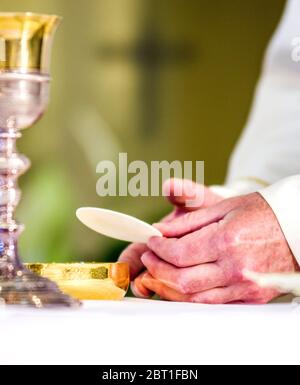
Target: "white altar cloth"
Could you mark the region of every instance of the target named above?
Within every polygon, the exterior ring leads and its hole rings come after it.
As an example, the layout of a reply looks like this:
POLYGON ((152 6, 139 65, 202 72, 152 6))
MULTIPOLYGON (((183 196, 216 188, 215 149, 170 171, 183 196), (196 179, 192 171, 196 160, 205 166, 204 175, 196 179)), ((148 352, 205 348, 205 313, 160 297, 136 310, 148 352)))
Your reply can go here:
POLYGON ((179 303, 134 299, 128 299, 119 302, 105 301, 85 302, 82 308, 75 310, 44 310, 24 309, 13 307, 0 307, 0 364, 158 364, 296 364, 300 364, 300 305, 290 304, 272 304, 260 306, 232 305, 217 306, 179 303))

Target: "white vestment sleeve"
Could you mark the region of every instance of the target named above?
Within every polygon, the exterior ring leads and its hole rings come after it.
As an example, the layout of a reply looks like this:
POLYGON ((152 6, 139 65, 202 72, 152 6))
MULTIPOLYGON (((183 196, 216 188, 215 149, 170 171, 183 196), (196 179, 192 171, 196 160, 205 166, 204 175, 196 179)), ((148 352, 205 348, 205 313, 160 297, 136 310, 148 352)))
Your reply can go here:
POLYGON ((296 52, 300 53, 300 0, 292 0, 288 3, 282 20, 268 48, 261 78, 258 84, 251 113, 247 125, 231 158, 227 180, 228 185, 240 179, 248 178, 270 184, 288 176, 300 174, 300 63, 297 59, 296 52))
POLYGON ((231 158, 227 179, 225 186, 211 186, 214 191, 225 198, 259 191, 272 208, 279 222, 291 249, 300 264, 300 0, 289 0, 284 15, 267 51, 262 75, 257 88, 253 106, 247 125, 231 158), (297 176, 286 178, 293 175, 297 176))

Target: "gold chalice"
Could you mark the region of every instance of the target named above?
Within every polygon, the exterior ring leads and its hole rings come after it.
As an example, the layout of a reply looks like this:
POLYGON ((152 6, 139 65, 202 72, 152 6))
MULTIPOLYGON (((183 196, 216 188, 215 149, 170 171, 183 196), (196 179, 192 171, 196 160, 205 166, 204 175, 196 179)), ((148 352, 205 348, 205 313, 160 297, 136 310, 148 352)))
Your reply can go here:
POLYGON ((33 273, 23 266, 18 255, 17 244, 18 238, 24 227, 16 222, 14 214, 20 199, 21 195, 17 182, 19 176, 29 168, 30 162, 26 157, 18 153, 16 147, 16 141, 21 135, 21 130, 30 126, 40 119, 47 107, 49 96, 49 69, 52 39, 60 18, 56 16, 27 13, 0 13, 0 297, 7 304, 29 305, 37 307, 52 306, 71 306, 79 304, 79 302, 62 293, 54 282, 33 273))

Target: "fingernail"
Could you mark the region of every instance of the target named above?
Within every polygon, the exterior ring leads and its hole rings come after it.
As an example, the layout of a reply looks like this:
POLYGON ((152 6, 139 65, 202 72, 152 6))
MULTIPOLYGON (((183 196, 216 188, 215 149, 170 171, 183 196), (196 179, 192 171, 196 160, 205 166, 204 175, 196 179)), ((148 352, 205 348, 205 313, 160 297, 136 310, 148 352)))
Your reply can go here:
POLYGON ((147 245, 150 245, 154 243, 158 240, 160 240, 163 238, 158 236, 154 236, 150 238, 149 239, 147 245))
POLYGON ((135 297, 143 299, 147 299, 150 297, 146 295, 141 293, 141 291, 137 289, 137 288, 134 282, 131 282, 130 286, 131 290, 135 297))
POLYGON ((160 228, 162 224, 160 223, 153 223, 152 226, 158 229, 160 229, 160 228))
MULTIPOLYGON (((165 231, 168 229, 169 225, 169 223, 154 223, 153 226, 154 227, 161 232, 162 236, 164 236, 165 231)), ((155 238, 161 238, 156 236, 157 237, 152 237, 155 238)))
MULTIPOLYGON (((152 290, 155 286, 156 281, 155 280, 153 277, 148 274, 146 274, 141 280, 141 282, 144 286, 148 288, 152 288, 152 290)), ((151 291, 152 295, 149 297, 153 296, 154 293, 152 292, 151 291)))
POLYGON ((141 257, 141 260, 144 265, 144 262, 148 262, 147 261, 149 258, 149 254, 152 254, 150 253, 152 252, 148 251, 144 253, 143 253, 141 257))
POLYGON ((142 277, 141 281, 143 284, 147 284, 147 281, 148 283, 152 281, 152 278, 148 275, 150 274, 146 274, 142 277))

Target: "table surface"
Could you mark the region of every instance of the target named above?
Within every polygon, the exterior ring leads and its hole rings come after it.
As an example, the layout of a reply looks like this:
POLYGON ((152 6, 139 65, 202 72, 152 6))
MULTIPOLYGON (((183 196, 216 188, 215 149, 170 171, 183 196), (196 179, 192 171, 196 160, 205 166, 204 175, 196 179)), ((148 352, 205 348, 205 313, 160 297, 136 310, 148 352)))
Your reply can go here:
POLYGON ((24 309, 6 306, 0 308, 0 328, 1 332, 0 355, 0 364, 125 364, 278 364, 300 364, 300 358, 300 305, 290 303, 254 306, 238 305, 205 305, 145 300, 128 298, 120 302, 108 301, 85 302, 79 310, 46 310, 24 309))

